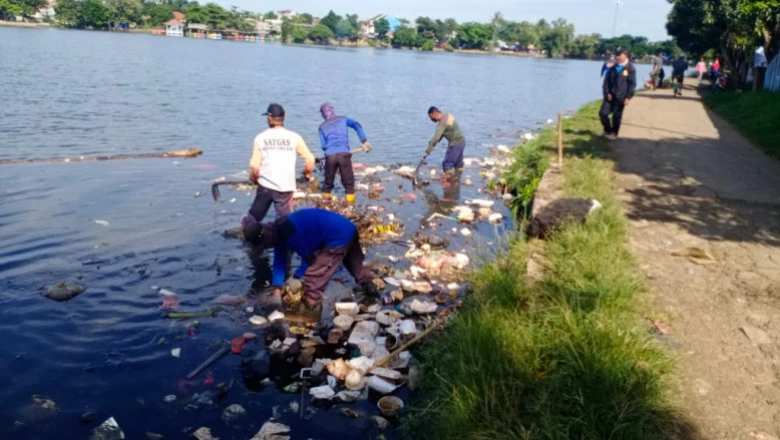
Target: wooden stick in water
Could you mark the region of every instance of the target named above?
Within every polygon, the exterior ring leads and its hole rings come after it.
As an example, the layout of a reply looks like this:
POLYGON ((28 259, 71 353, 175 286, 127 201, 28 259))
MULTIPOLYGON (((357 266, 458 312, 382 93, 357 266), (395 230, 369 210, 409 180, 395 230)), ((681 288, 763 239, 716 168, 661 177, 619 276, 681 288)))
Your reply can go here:
POLYGON ((410 347, 424 338, 445 321, 444 319, 440 319, 433 323, 430 327, 420 334, 402 346, 398 348, 391 353, 387 356, 381 359, 373 366, 367 370, 366 374, 369 374, 373 369, 382 367, 388 363, 402 352, 407 350, 410 347))
POLYGON ((230 347, 224 345, 220 350, 215 353, 186 376, 187 380, 191 380, 212 364, 228 353, 230 351, 230 347))

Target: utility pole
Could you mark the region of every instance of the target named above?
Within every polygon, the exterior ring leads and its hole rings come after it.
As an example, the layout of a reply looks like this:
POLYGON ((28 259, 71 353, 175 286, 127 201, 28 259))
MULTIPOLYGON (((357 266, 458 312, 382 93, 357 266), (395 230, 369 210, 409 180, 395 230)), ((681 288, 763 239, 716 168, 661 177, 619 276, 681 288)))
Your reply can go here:
POLYGON ((618 18, 619 10, 622 5, 622 1, 620 0, 616 0, 615 12, 614 16, 612 34, 612 38, 616 37, 616 31, 618 18))

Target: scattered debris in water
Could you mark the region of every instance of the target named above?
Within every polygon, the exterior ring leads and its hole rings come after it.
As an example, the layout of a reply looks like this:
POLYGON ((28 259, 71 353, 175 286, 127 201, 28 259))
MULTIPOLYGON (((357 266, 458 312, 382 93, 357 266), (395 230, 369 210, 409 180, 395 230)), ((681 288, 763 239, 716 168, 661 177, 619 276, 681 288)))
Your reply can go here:
POLYGON ((78 284, 63 281, 53 286, 49 287, 43 294, 45 297, 53 300, 59 302, 67 301, 83 293, 86 289, 85 287, 78 284))

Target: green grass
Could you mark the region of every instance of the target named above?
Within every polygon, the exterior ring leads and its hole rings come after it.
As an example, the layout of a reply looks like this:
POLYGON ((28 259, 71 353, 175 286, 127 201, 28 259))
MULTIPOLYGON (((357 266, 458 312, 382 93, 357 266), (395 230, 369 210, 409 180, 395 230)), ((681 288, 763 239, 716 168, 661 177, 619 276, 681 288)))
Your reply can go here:
POLYGON ((703 100, 708 106, 734 126, 757 145, 773 157, 780 159, 780 139, 777 124, 780 119, 780 94, 766 91, 761 93, 745 92, 735 92, 713 93, 704 96, 703 100))
MULTIPOLYGON (((604 207, 592 215, 587 224, 568 227, 546 242, 529 242, 520 237, 511 240, 508 251, 472 274, 473 290, 464 307, 448 329, 418 352, 424 372, 422 387, 403 422, 402 433, 409 439, 665 439, 680 431, 684 424, 670 402, 669 385, 670 358, 649 333, 637 311, 642 287, 634 258, 625 248, 626 222, 614 197, 614 174, 611 161, 597 157, 604 147, 594 134, 601 130, 597 118, 598 104, 591 104, 566 122, 565 195, 598 198, 604 207), (526 256, 541 245, 551 265, 540 283, 532 284, 524 277, 526 256)), ((554 145, 554 135, 545 132, 531 147, 543 151, 554 145)), ((528 153, 517 148, 518 159, 526 160, 528 153)), ((511 172, 528 168, 526 162, 511 172)))

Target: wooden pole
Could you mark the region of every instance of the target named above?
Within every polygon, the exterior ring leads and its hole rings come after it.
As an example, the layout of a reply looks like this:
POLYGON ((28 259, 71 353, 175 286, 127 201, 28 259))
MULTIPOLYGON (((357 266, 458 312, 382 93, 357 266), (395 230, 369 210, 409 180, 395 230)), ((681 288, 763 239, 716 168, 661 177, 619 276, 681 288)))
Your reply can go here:
POLYGON ((563 165, 563 121, 561 112, 558 112, 558 165, 561 169, 563 165))

